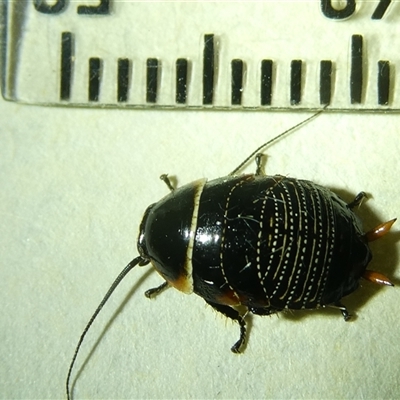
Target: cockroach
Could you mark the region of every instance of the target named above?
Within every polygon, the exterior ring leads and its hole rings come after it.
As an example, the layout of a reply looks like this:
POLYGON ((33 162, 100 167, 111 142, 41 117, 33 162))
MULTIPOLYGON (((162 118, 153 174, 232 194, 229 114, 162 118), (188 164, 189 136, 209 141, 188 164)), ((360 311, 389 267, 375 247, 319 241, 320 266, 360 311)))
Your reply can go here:
POLYGON ((372 257, 368 243, 388 233, 396 218, 384 223, 365 233, 354 210, 366 196, 362 191, 348 204, 329 189, 312 182, 278 175, 270 176, 263 173, 261 150, 319 114, 322 110, 260 146, 227 176, 213 180, 200 179, 179 188, 174 188, 166 174, 161 176, 171 193, 148 207, 141 222, 137 244, 139 255, 126 266, 114 281, 82 333, 70 365, 66 382, 67 396, 70 400, 70 378, 78 352, 89 329, 100 311, 120 282, 136 266, 151 264, 164 280, 161 285, 146 292, 148 298, 171 286, 187 294, 196 293, 217 311, 240 324, 240 337, 230 349, 235 353, 239 353, 246 339, 246 314, 269 315, 285 309, 293 310, 332 307, 339 309, 347 322, 351 315, 340 300, 357 289, 361 278, 380 284, 393 286, 389 279, 378 272, 366 270, 372 257), (255 174, 237 175, 238 171, 254 156, 257 168, 255 174), (247 310, 245 314, 239 314, 238 306, 247 310))

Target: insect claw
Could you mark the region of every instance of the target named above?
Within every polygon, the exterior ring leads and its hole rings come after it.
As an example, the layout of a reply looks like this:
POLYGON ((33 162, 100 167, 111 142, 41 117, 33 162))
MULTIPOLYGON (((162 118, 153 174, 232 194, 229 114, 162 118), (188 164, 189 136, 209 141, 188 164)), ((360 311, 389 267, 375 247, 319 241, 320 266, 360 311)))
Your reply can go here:
POLYGON ((365 239, 369 242, 376 240, 380 238, 386 234, 390 229, 392 225, 393 225, 397 218, 395 218, 391 220, 381 224, 364 234, 365 239))
POLYGON ((240 326, 240 337, 238 341, 231 347, 231 351, 236 354, 240 354, 241 353, 241 349, 246 339, 246 324, 244 320, 244 317, 239 317, 237 320, 240 326))
POLYGON ((341 309, 341 312, 343 317, 346 322, 348 322, 350 319, 351 321, 352 315, 348 313, 347 309, 341 309))
POLYGON ((365 198, 366 200, 367 196, 366 193, 362 191, 363 192, 358 193, 357 195, 352 202, 348 203, 347 207, 350 209, 352 209, 357 206, 361 205, 361 204, 365 198))
POLYGON ((241 345, 240 340, 234 344, 231 348, 231 351, 236 354, 240 354, 240 349, 241 345))
POLYGON ((394 286, 394 284, 384 275, 378 272, 369 270, 366 270, 363 275, 363 278, 366 280, 377 284, 389 286, 394 286))
POLYGON ((341 303, 340 302, 336 302, 336 303, 328 305, 328 307, 332 308, 339 309, 342 314, 343 317, 346 322, 352 319, 352 315, 348 312, 347 308, 341 303))

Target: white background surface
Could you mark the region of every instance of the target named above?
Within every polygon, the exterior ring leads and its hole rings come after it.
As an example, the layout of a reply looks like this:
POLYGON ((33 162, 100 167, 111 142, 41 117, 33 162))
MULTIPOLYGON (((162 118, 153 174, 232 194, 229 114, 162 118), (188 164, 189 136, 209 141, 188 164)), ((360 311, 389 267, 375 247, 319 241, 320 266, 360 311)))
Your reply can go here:
MULTIPOLYGON (((1 101, 1 230, 0 234, 1 264, 1 393, 3 398, 63 398, 66 372, 77 340, 86 322, 119 270, 136 255, 135 242, 141 216, 147 206, 163 196, 168 190, 157 178, 163 172, 177 173, 179 185, 204 176, 212 178, 228 172, 252 149, 263 140, 304 118, 304 114, 168 112, 52 109, 21 106, 1 101)), ((228 350, 238 336, 238 328, 217 315, 196 296, 186 296, 170 289, 152 302, 143 297, 142 291, 162 281, 147 268, 132 272, 112 299, 89 335, 78 362, 80 368, 90 352, 94 350, 77 382, 76 398, 194 398, 335 397, 358 398, 397 397, 400 360, 398 307, 400 296, 398 287, 377 289, 367 283, 345 303, 359 316, 355 322, 344 323, 339 313, 324 311, 252 319, 248 345, 243 355, 235 356, 228 350)), ((383 220, 399 215, 400 203, 398 193, 399 115, 335 115, 326 113, 268 150, 268 171, 302 177, 349 192, 347 199, 363 188, 372 197, 360 211, 368 228, 383 220)), ((370 265, 399 281, 398 228, 395 224, 394 233, 371 245, 376 259, 370 265)))
MULTIPOLYGON (((202 177, 214 178, 227 174, 258 145, 307 117, 308 113, 195 112, 64 109, 17 105, 0 100, 0 299, 2 306, 0 317, 0 394, 2 398, 64 398, 66 373, 77 341, 87 321, 117 274, 136 254, 136 239, 141 218, 146 207, 166 194, 168 188, 157 178, 163 173, 176 174, 179 186, 202 177)), ((74 373, 76 398, 175 398, 243 399, 251 398, 399 398, 400 320, 398 315, 400 292, 399 227, 395 225, 391 234, 371 245, 374 257, 370 267, 389 275, 398 286, 394 288, 380 288, 362 281, 362 288, 344 301, 357 318, 346 324, 338 312, 324 310, 249 319, 249 339, 244 354, 236 356, 228 349, 238 339, 239 328, 218 315, 197 296, 187 296, 171 289, 151 301, 142 296, 145 290, 162 282, 149 267, 132 271, 110 301, 88 335, 74 373)), ((395 114, 332 114, 327 112, 267 150, 267 172, 308 179, 337 190, 348 201, 362 189, 371 197, 358 211, 367 230, 380 222, 400 215, 399 185, 400 116, 395 114)), ((251 163, 246 171, 255 170, 251 163)))

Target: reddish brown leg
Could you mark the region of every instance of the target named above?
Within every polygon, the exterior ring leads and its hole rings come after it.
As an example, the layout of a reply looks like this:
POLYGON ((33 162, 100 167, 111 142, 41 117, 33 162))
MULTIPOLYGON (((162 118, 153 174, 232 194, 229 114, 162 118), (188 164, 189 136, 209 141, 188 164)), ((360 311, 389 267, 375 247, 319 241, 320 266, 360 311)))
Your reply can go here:
POLYGON ((375 271, 367 270, 363 273, 363 278, 369 281, 377 284, 390 286, 394 286, 394 285, 387 277, 380 273, 375 271))
POLYGON ((378 239, 385 235, 390 229, 396 220, 396 218, 381 224, 366 233, 365 233, 364 237, 366 238, 367 242, 370 242, 378 239))
MULTIPOLYGON (((388 233, 390 229, 396 220, 396 218, 379 225, 373 229, 367 232, 364 236, 368 242, 376 240, 388 233)), ((376 271, 366 270, 363 275, 363 278, 371 282, 376 283, 382 285, 394 286, 392 282, 388 278, 382 274, 376 271)))

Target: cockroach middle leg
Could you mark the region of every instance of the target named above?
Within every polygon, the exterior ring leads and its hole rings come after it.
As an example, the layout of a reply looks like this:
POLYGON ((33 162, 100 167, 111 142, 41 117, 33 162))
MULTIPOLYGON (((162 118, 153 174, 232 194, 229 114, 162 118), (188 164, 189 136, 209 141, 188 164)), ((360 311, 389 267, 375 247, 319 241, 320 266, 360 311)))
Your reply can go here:
POLYGON ((154 288, 152 288, 150 289, 145 292, 145 296, 148 298, 152 298, 156 296, 169 287, 169 285, 167 281, 166 281, 159 286, 154 288))

